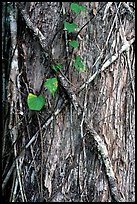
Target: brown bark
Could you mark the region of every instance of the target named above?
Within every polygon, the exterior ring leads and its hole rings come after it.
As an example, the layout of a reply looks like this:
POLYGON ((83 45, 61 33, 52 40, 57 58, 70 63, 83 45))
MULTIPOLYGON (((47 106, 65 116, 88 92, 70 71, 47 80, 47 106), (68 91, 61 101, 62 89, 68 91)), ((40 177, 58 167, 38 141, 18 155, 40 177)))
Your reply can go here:
POLYGON ((75 202, 88 202, 135 201, 135 89, 134 85, 135 79, 135 73, 134 32, 135 28, 134 15, 134 2, 122 2, 97 2, 95 3, 87 2, 79 3, 86 6, 87 10, 74 19, 80 28, 84 25, 83 29, 79 32, 78 39, 80 45, 78 49, 68 51, 66 46, 68 35, 63 29, 63 23, 64 19, 70 20, 75 17, 74 13, 69 10, 70 3, 66 2, 29 2, 23 3, 17 2, 13 10, 18 13, 18 19, 14 16, 17 21, 17 34, 15 29, 11 34, 12 50, 17 42, 17 49, 13 55, 12 62, 17 60, 18 68, 15 69, 15 63, 11 63, 11 70, 9 80, 9 106, 10 112, 5 123, 5 128, 10 134, 3 134, 3 194, 4 200, 7 194, 9 201, 37 202, 41 201, 60 202, 64 202, 68 201, 75 202), (29 110, 27 104, 27 96, 29 92, 44 95, 46 99, 46 104, 42 110, 38 112, 29 110), (54 97, 43 87, 43 83, 46 79, 56 76, 59 82, 59 87, 54 97), (80 55, 88 70, 84 72, 78 72, 73 66, 73 60, 75 55, 80 55), (61 63, 63 67, 62 71, 55 74, 51 68, 53 63, 61 63), (10 155, 8 149, 7 136, 10 136, 10 155), (88 13, 94 11, 94 15, 88 13), (16 35, 16 39, 12 38, 16 35), (9 161, 11 157, 13 161, 9 161))

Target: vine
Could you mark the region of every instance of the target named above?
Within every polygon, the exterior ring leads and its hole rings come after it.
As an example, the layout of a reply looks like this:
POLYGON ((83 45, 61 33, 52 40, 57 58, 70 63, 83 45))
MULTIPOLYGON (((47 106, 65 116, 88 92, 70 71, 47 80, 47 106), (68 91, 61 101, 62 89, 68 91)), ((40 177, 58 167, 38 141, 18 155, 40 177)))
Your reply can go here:
MULTIPOLYGON (((42 109, 45 104, 45 97, 41 95, 38 96, 34 94, 30 93, 29 92, 27 99, 27 103, 30 110, 35 110, 39 111, 42 109)), ((50 78, 45 81, 44 83, 44 87, 54 96, 55 93, 58 87, 58 82, 57 78, 53 77, 55 78, 50 78)), ((79 55, 75 57, 73 67, 79 71, 85 71, 85 67, 80 56, 79 55)), ((64 23, 64 30, 65 30, 69 33, 73 33, 78 27, 78 25, 74 22, 70 23, 65 20, 64 23)), ((82 6, 76 3, 71 3, 70 5, 70 9, 77 15, 81 12, 86 10, 86 7, 84 6, 82 6)), ((70 46, 75 49, 79 47, 79 44, 77 40, 69 40, 69 46, 70 46)), ((52 69, 56 72, 62 69, 63 68, 62 64, 58 64, 56 65, 52 65, 52 69)))

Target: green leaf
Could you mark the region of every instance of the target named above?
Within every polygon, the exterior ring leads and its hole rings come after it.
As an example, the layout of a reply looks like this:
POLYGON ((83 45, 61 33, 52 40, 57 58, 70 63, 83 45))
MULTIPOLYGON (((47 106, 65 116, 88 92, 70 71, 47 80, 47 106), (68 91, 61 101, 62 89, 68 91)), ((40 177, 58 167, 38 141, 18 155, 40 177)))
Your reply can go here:
POLYGON ((71 3, 70 8, 71 6, 71 10, 75 12, 77 14, 81 11, 80 8, 80 6, 76 3, 71 3))
POLYGON ((36 110, 40 111, 44 105, 45 104, 45 100, 44 96, 40 95, 41 96, 37 96, 31 93, 30 92, 27 98, 27 101, 29 109, 32 110, 36 110))
POLYGON ((58 65, 54 65, 53 64, 52 69, 56 72, 62 68, 63 68, 62 64, 56 64, 58 65))
POLYGON ((77 14, 81 11, 87 10, 86 9, 86 7, 85 6, 81 6, 76 3, 71 3, 70 7, 72 11, 73 11, 77 14))
POLYGON ((78 41, 73 40, 69 42, 69 46, 70 45, 75 48, 77 48, 79 46, 78 41))
POLYGON ((82 64, 80 56, 76 56, 75 63, 73 64, 75 68, 79 71, 85 71, 85 67, 83 63, 82 64))
POLYGON ((78 26, 74 23, 69 23, 65 21, 64 20, 64 25, 65 29, 67 29, 69 33, 72 32, 76 31, 75 30, 78 26))
POLYGON ((56 91, 58 87, 58 83, 57 78, 50 78, 52 79, 47 79, 47 80, 44 84, 44 85, 50 92, 54 97, 54 94, 56 91))
POLYGON ((86 6, 79 6, 81 11, 82 11, 86 10, 86 6))

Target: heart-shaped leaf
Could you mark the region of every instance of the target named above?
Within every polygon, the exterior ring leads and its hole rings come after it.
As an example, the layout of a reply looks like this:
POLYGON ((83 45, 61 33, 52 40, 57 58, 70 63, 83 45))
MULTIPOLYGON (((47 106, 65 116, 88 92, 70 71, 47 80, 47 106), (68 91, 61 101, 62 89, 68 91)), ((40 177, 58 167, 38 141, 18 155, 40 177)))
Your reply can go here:
POLYGON ((41 96, 37 96, 31 93, 29 93, 27 100, 28 106, 30 110, 36 110, 40 111, 44 105, 45 104, 45 100, 44 96, 40 95, 41 96))
POLYGON ((73 40, 69 42, 69 46, 70 45, 75 48, 77 48, 79 46, 78 41, 73 40))
POLYGON ((85 6, 81 6, 76 3, 71 3, 70 8, 71 6, 71 10, 75 12, 77 14, 81 11, 87 10, 86 9, 86 7, 85 6))
POLYGON ((65 21, 64 20, 64 25, 65 29, 67 29, 69 33, 72 32, 76 31, 75 30, 78 26, 74 23, 69 23, 65 21))
POLYGON ((50 78, 52 79, 47 79, 47 80, 44 84, 44 85, 50 92, 54 97, 54 94, 56 91, 58 87, 58 83, 57 78, 50 78))
POLYGON ((85 67, 83 63, 82 64, 80 56, 76 56, 75 63, 73 64, 75 68, 79 71, 85 71, 85 67))
POLYGON ((70 6, 72 11, 73 11, 77 14, 81 11, 79 5, 76 3, 71 3, 71 5, 70 6))

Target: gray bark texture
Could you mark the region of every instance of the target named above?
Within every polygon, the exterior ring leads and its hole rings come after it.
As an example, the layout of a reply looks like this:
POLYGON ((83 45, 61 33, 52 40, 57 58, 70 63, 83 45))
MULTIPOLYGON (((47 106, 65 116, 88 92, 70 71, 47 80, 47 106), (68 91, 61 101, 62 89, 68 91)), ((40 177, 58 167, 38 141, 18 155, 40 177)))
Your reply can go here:
POLYGON ((77 15, 70 9, 70 2, 9 2, 3 4, 2 32, 3 50, 3 101, 9 101, 4 103, 4 116, 2 146, 2 186, 3 200, 14 202, 123 202, 135 202, 135 52, 134 48, 135 34, 135 2, 76 2, 80 5, 86 6, 86 10, 77 15), (46 103, 41 111, 33 111, 29 110, 27 102, 27 97, 29 93, 45 95, 46 103), (55 76, 58 81, 58 88, 54 96, 42 85, 46 80, 55 76), (64 20, 72 23, 72 20, 79 26, 74 33, 68 33, 64 28, 64 20), (73 66, 74 62, 74 58, 79 55, 85 66, 85 71, 79 71, 73 66), (69 45, 69 40, 77 38, 80 47, 72 49, 69 45), (59 63, 63 65, 62 69, 56 73, 51 66, 59 63), (10 47, 7 59, 11 62, 6 66, 5 58, 5 47, 10 47), (6 31, 7 27, 5 22, 9 22, 9 35, 6 31), (7 10, 9 21, 5 20, 7 10), (8 34, 10 37, 10 45, 8 45, 8 34))

